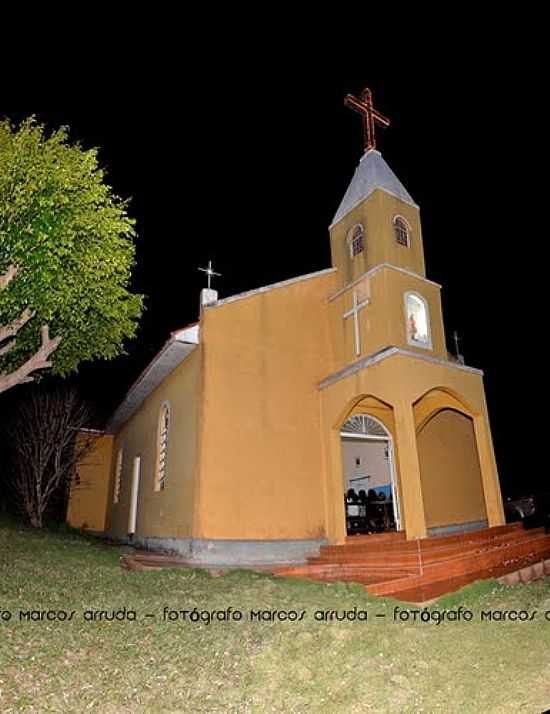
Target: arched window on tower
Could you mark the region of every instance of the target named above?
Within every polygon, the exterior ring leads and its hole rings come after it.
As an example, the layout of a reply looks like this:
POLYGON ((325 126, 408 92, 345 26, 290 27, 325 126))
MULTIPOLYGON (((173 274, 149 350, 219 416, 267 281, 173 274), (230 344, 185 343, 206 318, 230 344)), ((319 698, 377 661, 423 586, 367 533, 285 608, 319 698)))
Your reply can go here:
POLYGON ((430 349, 432 348, 428 305, 425 299, 416 293, 410 292, 405 294, 405 307, 406 325, 407 341, 409 345, 430 349))
POLYGON ((395 235, 396 242, 400 245, 406 247, 410 247, 410 229, 408 224, 404 218, 400 216, 395 216, 393 220, 395 235))
POLYGON ((360 224, 356 224, 349 232, 347 237, 350 253, 350 257, 354 257, 365 250, 365 234, 364 227, 360 224))
POLYGON ((168 402, 163 402, 160 409, 159 415, 157 435, 157 451, 156 462, 155 485, 155 490, 160 491, 165 488, 166 478, 167 450, 170 425, 170 406, 168 402))

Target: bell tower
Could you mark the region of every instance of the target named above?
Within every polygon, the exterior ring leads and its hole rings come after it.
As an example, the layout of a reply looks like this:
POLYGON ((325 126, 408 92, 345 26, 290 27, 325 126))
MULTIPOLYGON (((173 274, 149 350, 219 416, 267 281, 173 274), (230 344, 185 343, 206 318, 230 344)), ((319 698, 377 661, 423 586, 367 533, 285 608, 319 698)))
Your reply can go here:
POLYGON ((335 292, 329 299, 336 323, 341 329, 335 342, 338 366, 343 366, 390 348, 402 349, 437 358, 447 359, 447 354, 439 285, 426 278, 422 234, 419 207, 376 148, 376 126, 388 127, 390 121, 374 108, 370 90, 365 89, 359 98, 348 95, 344 104, 362 115, 364 130, 364 153, 330 226, 332 265, 337 268, 335 292))
POLYGON ((346 106, 362 114, 364 129, 364 153, 330 227, 332 265, 338 269, 340 287, 345 286, 378 265, 386 264, 405 269, 425 278, 425 269, 419 208, 403 185, 388 165, 376 147, 375 125, 389 126, 389 120, 374 109, 370 90, 365 89, 359 100, 351 95, 346 96, 346 106))

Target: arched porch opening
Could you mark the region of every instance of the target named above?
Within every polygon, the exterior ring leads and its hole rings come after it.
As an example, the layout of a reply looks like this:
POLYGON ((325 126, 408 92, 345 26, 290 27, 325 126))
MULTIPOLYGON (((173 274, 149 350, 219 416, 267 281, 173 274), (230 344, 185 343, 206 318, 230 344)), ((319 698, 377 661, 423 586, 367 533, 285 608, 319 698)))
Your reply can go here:
POLYGON ((487 509, 477 440, 474 425, 474 414, 459 396, 440 389, 436 389, 429 392, 416 402, 413 408, 416 428, 418 453, 426 526, 429 533, 487 526, 487 509))
POLYGON ((339 433, 340 437, 343 486, 347 535, 363 534, 396 530, 401 530, 401 522, 393 434, 393 411, 390 406, 373 397, 366 397, 356 402, 340 427, 339 433))
POLYGON ((475 412, 465 399, 454 391, 444 387, 438 387, 429 390, 413 403, 413 409, 417 434, 429 420, 439 411, 446 409, 452 409, 465 415, 471 418, 475 417, 475 412))

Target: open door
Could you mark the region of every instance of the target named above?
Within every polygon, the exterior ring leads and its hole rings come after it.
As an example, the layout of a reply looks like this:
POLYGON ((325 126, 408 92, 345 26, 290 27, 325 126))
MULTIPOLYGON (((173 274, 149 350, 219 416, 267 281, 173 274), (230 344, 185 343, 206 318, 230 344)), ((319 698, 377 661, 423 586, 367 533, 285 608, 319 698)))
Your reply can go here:
POLYGON ((347 420, 341 428, 341 436, 346 512, 346 522, 348 535, 401 529, 399 506, 396 482, 392 437, 384 425, 372 416, 365 414, 356 414, 347 420))

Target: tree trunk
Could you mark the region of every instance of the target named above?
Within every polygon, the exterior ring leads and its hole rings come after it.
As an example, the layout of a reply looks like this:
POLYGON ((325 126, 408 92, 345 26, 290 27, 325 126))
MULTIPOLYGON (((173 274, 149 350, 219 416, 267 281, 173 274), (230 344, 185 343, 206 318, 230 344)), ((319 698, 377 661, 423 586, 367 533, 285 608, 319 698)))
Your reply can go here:
POLYGON ((38 512, 39 513, 33 513, 29 514, 30 518, 30 525, 34 528, 42 528, 43 525, 42 514, 38 512))

